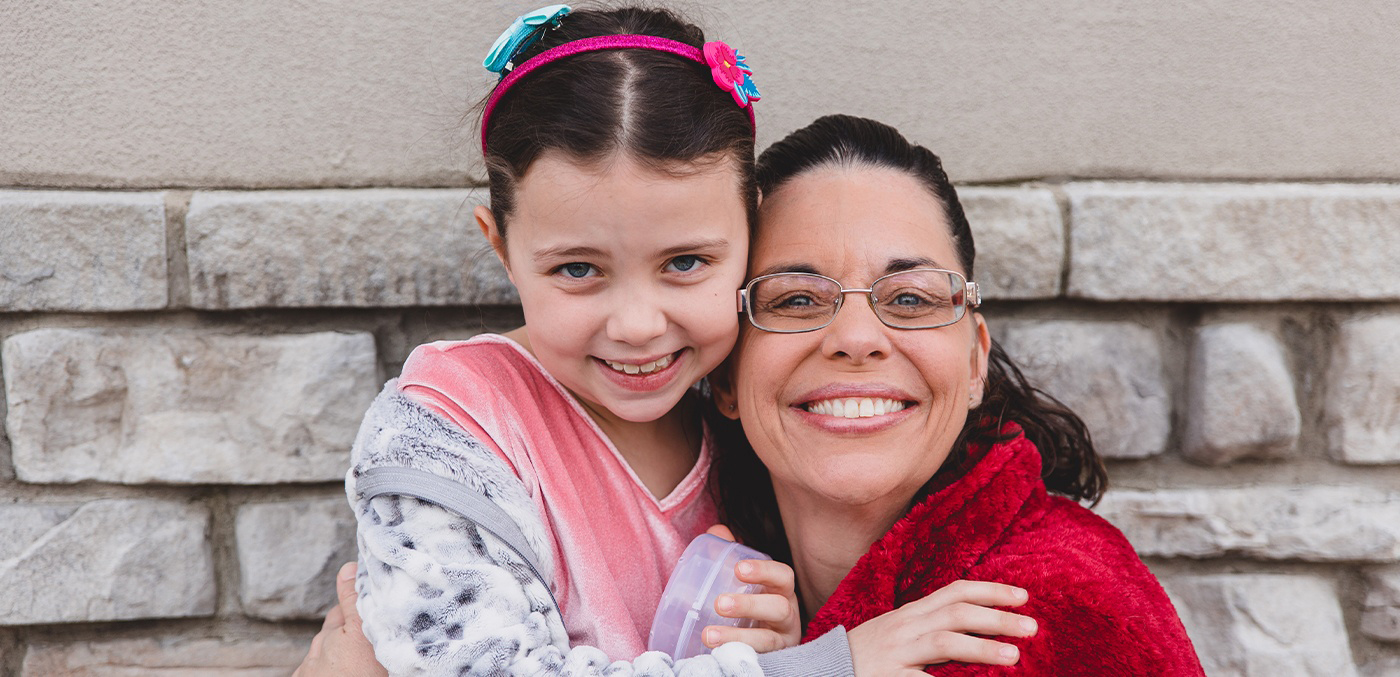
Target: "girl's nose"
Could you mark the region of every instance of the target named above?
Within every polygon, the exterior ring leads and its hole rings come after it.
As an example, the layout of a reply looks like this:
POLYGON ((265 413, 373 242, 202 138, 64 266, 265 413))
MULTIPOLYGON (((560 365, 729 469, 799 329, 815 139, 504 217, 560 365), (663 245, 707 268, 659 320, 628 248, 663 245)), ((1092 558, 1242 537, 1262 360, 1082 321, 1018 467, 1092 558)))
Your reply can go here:
POLYGON ((637 296, 622 299, 615 307, 607 323, 606 330, 608 339, 630 345, 641 347, 666 333, 668 321, 666 314, 659 305, 650 300, 637 296))

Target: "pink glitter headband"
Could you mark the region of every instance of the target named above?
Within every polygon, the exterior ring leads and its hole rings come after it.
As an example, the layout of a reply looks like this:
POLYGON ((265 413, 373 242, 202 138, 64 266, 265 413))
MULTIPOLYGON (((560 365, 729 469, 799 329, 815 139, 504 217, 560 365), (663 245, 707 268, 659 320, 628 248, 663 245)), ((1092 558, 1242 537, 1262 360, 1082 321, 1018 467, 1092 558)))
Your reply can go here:
POLYGON ((489 120, 494 108, 510 87, 534 70, 558 60, 581 53, 611 49, 643 48, 670 53, 710 67, 716 83, 731 94, 747 114, 752 128, 755 124, 752 102, 761 98, 747 75, 750 71, 734 50, 721 42, 706 43, 705 49, 664 38, 646 35, 623 34, 591 37, 565 43, 537 55, 509 72, 494 89, 486 104, 481 124, 481 138, 483 153, 487 150, 486 138, 489 120))

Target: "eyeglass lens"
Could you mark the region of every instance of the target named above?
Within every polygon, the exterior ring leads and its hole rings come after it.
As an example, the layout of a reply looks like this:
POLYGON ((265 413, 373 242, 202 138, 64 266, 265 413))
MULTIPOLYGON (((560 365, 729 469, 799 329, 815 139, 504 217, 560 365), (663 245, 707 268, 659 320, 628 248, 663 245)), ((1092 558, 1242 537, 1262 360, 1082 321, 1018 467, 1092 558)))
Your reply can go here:
MULTIPOLYGON (((947 271, 915 270, 895 274, 879 279, 872 288, 872 305, 878 318, 887 325, 899 328, 929 328, 953 323, 962 317, 965 301, 964 285, 960 277, 947 271)), ((778 331, 798 331, 818 328, 830 322, 841 304, 841 286, 828 278, 802 274, 780 274, 755 281, 750 292, 749 302, 753 321, 762 328, 778 331)))

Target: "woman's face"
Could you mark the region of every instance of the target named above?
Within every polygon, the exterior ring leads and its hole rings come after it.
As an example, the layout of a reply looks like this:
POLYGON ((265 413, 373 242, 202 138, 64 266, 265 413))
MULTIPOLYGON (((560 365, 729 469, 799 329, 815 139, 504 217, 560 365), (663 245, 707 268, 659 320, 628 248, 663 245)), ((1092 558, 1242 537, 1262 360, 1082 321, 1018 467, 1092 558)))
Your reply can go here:
MULTIPOLYGON (((788 487, 848 505, 861 505, 889 497, 908 498, 941 467, 968 414, 970 399, 980 400, 990 342, 983 318, 971 311, 955 324, 935 329, 907 330, 888 328, 877 319, 865 298, 851 293, 830 325, 809 333, 779 334, 744 327, 735 356, 732 390, 719 393, 721 408, 738 414, 749 440, 768 469, 780 494, 788 487), (846 408, 828 402, 869 398, 880 412, 879 398, 905 405, 896 411, 856 419, 833 414, 846 408)), ((804 173, 764 198, 760 211, 760 226, 750 251, 750 276, 788 271, 817 273, 839 280, 844 288, 866 288, 880 276, 910 268, 936 267, 962 272, 941 205, 914 177, 891 169, 830 167, 804 173)))

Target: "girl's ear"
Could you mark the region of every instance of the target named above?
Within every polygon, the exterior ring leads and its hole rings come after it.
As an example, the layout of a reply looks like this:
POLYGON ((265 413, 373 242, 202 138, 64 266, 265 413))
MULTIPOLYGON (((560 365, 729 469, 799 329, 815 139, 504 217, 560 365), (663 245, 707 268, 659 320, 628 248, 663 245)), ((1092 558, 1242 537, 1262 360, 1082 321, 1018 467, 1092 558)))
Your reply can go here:
POLYGON ((501 234, 493 213, 487 205, 477 205, 474 209, 474 215, 476 223, 509 275, 511 274, 507 253, 505 239, 501 234))
POLYGON ((973 409, 980 405, 984 397, 991 345, 991 340, 988 327, 984 318, 980 313, 973 313, 974 326, 974 343, 970 358, 970 366, 969 409, 973 409))
POLYGON ((720 414, 732 420, 738 420, 739 416, 737 408, 738 400, 733 383, 732 373, 733 369, 732 359, 728 358, 707 375, 713 401, 720 414))

